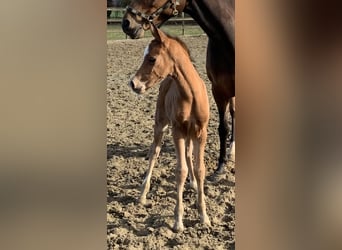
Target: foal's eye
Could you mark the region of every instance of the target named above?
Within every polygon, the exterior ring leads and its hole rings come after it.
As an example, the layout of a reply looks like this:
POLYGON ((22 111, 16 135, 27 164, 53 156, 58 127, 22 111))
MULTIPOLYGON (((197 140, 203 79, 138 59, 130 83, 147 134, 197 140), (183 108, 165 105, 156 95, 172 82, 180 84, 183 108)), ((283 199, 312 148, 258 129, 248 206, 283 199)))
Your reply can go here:
POLYGON ((148 59, 150 63, 155 63, 156 59, 157 58, 152 57, 148 57, 150 58, 148 59))

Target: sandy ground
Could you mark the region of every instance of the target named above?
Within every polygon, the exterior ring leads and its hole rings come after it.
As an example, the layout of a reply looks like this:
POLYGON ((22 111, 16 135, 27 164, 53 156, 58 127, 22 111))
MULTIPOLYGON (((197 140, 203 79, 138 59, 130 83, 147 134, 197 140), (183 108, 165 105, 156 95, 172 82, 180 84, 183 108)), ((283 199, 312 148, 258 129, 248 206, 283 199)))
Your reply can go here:
MULTIPOLYGON (((234 249, 235 205, 235 176, 229 171, 216 182, 206 181, 205 187, 207 211, 212 223, 210 228, 199 224, 199 216, 195 205, 196 193, 192 190, 186 187, 183 197, 185 210, 184 215, 184 232, 176 234, 172 231, 176 189, 174 171, 176 162, 174 148, 170 131, 166 133, 159 159, 155 167, 151 183, 151 189, 148 195, 148 206, 143 206, 136 203, 143 178, 149 162, 145 159, 152 141, 155 106, 158 90, 158 85, 142 96, 138 96, 131 91, 127 84, 130 77, 140 65, 144 49, 151 39, 135 40, 109 41, 107 57, 107 139, 107 185, 108 189, 107 202, 107 237, 108 249, 234 249)), ((183 37, 191 52, 194 63, 207 86, 211 108, 211 112, 205 156, 207 176, 213 173, 219 153, 217 109, 211 94, 211 87, 205 72, 205 60, 207 39, 205 35, 195 37, 183 37)))

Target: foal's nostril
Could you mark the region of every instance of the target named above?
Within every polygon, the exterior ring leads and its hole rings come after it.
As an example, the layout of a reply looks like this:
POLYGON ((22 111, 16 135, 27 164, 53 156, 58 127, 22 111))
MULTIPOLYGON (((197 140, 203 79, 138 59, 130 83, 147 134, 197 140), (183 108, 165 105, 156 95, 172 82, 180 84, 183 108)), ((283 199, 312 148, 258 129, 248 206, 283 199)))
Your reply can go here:
POLYGON ((130 22, 128 19, 124 19, 122 23, 122 27, 124 31, 125 30, 129 28, 130 22))
POLYGON ((129 85, 132 89, 133 91, 140 94, 142 90, 142 87, 138 85, 138 86, 135 84, 133 80, 132 79, 129 83, 129 85))
POLYGON ((129 86, 134 90, 134 82, 132 80, 129 82, 129 86))

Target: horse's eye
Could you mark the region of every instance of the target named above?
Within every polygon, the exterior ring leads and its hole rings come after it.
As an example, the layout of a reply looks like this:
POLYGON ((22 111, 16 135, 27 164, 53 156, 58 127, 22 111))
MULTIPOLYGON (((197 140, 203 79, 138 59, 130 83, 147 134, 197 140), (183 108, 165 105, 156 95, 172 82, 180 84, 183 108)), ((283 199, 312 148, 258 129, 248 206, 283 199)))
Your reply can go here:
POLYGON ((152 57, 148 57, 150 58, 148 59, 150 63, 155 63, 156 59, 157 58, 152 57))

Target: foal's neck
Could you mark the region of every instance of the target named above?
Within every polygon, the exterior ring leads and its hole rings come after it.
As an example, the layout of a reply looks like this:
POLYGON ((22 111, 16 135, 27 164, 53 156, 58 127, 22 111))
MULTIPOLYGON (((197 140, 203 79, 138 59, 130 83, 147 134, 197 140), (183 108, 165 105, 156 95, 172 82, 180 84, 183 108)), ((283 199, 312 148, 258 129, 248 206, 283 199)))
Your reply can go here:
POLYGON ((171 52, 170 54, 174 63, 174 66, 173 71, 171 75, 180 86, 183 90, 186 95, 196 98, 196 95, 193 93, 203 89, 202 88, 203 84, 202 85, 202 80, 199 75, 191 61, 190 57, 186 51, 182 48, 182 50, 180 54, 179 51, 178 51, 174 53, 171 52))

